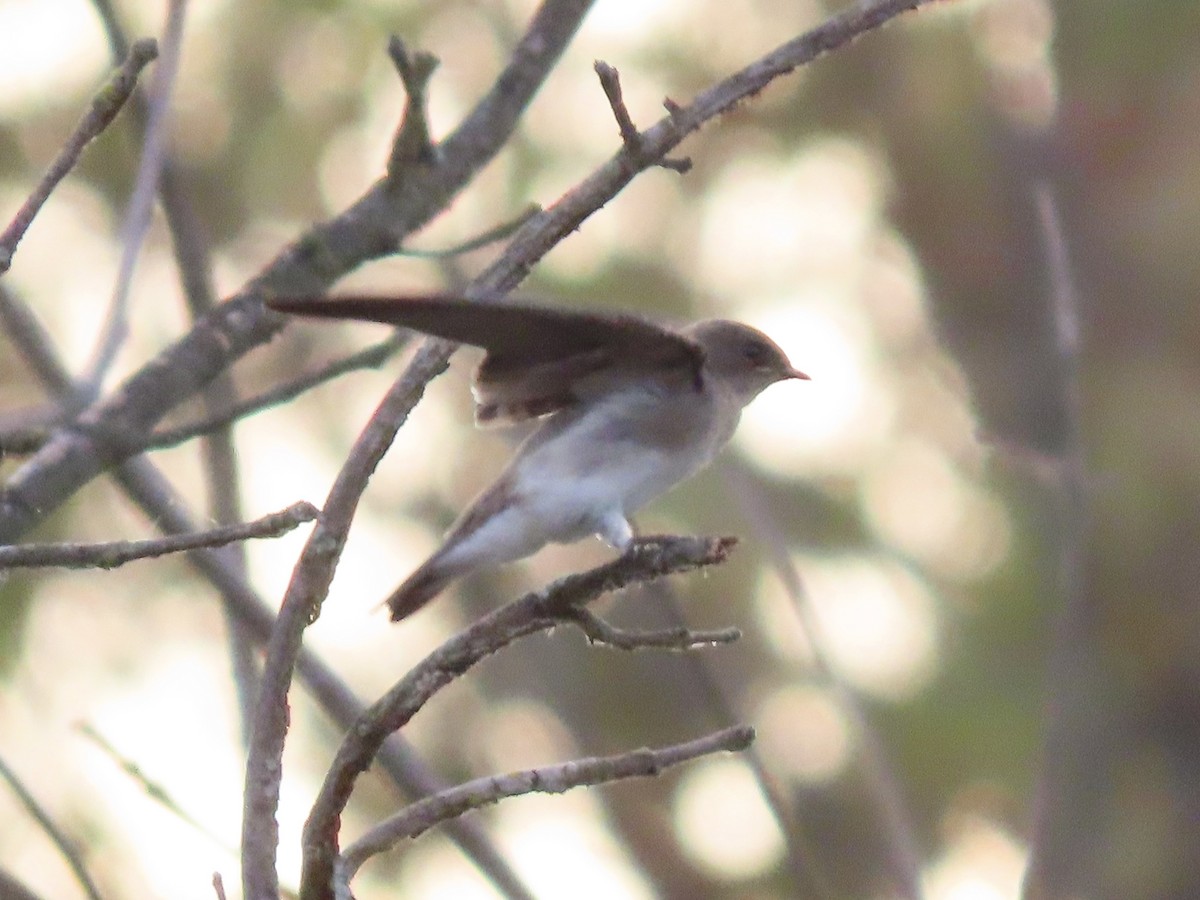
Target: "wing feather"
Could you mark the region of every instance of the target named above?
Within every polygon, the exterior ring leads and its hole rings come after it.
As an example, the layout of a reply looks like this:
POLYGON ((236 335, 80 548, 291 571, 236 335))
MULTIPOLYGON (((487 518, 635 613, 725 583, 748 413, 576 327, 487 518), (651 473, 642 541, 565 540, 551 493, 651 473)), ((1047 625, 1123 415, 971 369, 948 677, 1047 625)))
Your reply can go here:
POLYGON ((278 311, 325 318, 366 320, 408 328, 434 336, 483 348, 487 352, 475 375, 476 417, 480 425, 516 421, 545 415, 571 405, 581 397, 615 389, 629 378, 689 379, 698 384, 705 354, 697 343, 684 335, 635 314, 599 314, 523 303, 470 301, 453 294, 390 297, 348 296, 332 298, 268 298, 267 305, 278 311))

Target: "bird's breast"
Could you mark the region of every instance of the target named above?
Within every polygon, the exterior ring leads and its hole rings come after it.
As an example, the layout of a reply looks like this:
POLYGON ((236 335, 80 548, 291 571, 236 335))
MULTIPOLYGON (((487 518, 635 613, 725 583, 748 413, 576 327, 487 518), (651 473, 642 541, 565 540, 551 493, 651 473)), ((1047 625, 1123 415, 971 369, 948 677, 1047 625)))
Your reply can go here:
POLYGON ((686 395, 670 397, 647 391, 627 392, 599 400, 550 420, 525 443, 514 462, 516 482, 523 496, 543 498, 539 501, 562 509, 595 510, 618 508, 627 515, 709 463, 726 438, 717 419, 715 406, 705 395, 690 391, 686 395))

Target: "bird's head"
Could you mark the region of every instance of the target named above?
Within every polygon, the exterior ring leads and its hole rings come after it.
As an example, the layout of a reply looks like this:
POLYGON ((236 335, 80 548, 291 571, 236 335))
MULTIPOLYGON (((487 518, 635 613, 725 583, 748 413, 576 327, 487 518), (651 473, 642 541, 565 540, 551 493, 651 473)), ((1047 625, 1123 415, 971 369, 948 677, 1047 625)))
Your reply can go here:
POLYGON ((782 349, 766 335, 754 328, 734 321, 714 319, 699 322, 686 330, 686 335, 702 347, 705 353, 705 371, 744 404, 748 403, 769 385, 789 379, 809 379, 808 375, 793 367, 782 349))

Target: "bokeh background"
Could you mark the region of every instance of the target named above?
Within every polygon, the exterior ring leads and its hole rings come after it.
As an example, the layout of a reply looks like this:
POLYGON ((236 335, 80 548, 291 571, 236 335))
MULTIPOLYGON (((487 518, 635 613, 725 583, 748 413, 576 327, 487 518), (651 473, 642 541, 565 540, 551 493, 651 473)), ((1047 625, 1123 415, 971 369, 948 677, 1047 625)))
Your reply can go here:
MULTIPOLYGON (((517 645, 448 689, 406 729, 415 746, 450 780, 690 738, 737 720, 759 729, 756 759, 713 758, 648 782, 509 801, 478 816, 538 897, 895 897, 897 858, 912 853, 930 900, 1015 898, 1036 840, 1042 868, 1077 896, 1123 898, 1200 896, 1200 605, 1200 428, 1196 236, 1200 222, 1200 6, 1169 0, 948 0, 906 17, 773 86, 685 142, 691 173, 647 172, 552 252, 521 291, 527 297, 676 318, 735 316, 767 330, 814 380, 771 388, 748 412, 726 460, 643 513, 644 531, 741 535, 737 556, 720 570, 605 601, 612 621, 742 627, 740 644, 684 655, 593 650, 567 629, 517 645), (1079 358, 1064 356, 1036 191, 1057 209, 1083 342, 1079 358), (785 587, 792 566, 807 589, 801 603, 785 587)), ((0 579, 0 753, 75 840, 108 897, 210 897, 213 870, 236 892, 241 795, 240 727, 222 619, 213 591, 178 559, 98 573, 14 573, 0 579), (162 807, 79 727, 85 723, 169 793, 192 821, 162 807)), ((211 3, 190 6, 169 144, 211 244, 218 290, 232 293, 311 222, 338 213, 380 175, 404 96, 384 50, 390 32, 442 59, 429 93, 434 136, 445 134, 487 89, 534 8, 528 0, 211 3)), ((838 8, 810 0, 599 2, 507 149, 413 244, 424 251, 456 244, 560 195, 616 151, 617 131, 591 68, 598 57, 618 67, 635 121, 656 121, 665 95, 682 101, 838 8)), ((420 617, 392 628, 375 607, 508 455, 504 437, 471 429, 467 352, 431 389, 371 483, 323 614, 308 640, 367 699, 472 615, 607 555, 595 542, 547 551, 524 564, 466 582, 420 617)), ((112 289, 139 145, 128 115, 96 142, 34 223, 4 284, 32 307, 75 371, 88 361, 112 289)), ((71 129, 111 65, 97 14, 85 0, 0 0, 0 220, 10 217, 71 129)), ((401 363, 396 360, 239 424, 240 496, 249 517, 326 495, 341 459, 401 363)), ((496 892, 445 837, 435 832, 363 871, 359 897, 484 898, 496 892)), ((135 275, 133 325, 108 388, 182 333, 187 319, 166 231, 156 218, 135 275)), ((296 879, 299 826, 340 735, 297 688, 280 815, 283 882, 296 879)), ((245 396, 383 336, 376 327, 298 324, 233 371, 245 396)), ((60 859, 7 791, 0 790, 0 861, 45 898, 81 895, 60 859)), ((103 479, 84 489, 38 530, 38 539, 105 540, 155 532, 103 479)), ((480 269, 498 251, 488 247, 446 265, 414 255, 370 265, 341 286, 377 292, 437 288, 480 269)), ((0 334, 0 426, 24 422, 48 400, 0 334)), ((252 578, 266 597, 280 596, 304 534, 248 547, 252 578)), ((154 454, 197 511, 207 496, 196 448, 154 454)), ((382 778, 367 777, 345 825, 353 835, 402 801, 382 778)), ((132 0, 115 4, 132 37, 161 33, 164 4, 132 0)))

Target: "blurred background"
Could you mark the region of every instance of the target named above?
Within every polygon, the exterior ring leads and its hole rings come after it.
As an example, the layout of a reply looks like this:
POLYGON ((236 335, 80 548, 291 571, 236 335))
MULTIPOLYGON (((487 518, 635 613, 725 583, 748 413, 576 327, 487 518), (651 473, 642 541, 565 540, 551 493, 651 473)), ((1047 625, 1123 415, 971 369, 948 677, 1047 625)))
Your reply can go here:
MULTIPOLYGON (((915 866, 929 900, 1016 898, 1034 846, 1048 896, 1180 898, 1200 896, 1200 505, 1200 385, 1195 237, 1200 219, 1200 6, 1166 0, 948 0, 901 19, 771 87, 685 142, 691 173, 650 170, 553 251, 520 294, 587 308, 631 309, 670 319, 737 317, 767 330, 813 381, 774 386, 752 406, 723 462, 644 511, 643 531, 739 535, 743 541, 729 565, 602 602, 613 623, 742 627, 740 643, 686 655, 595 650, 567 628, 514 646, 442 692, 405 734, 448 780, 689 739, 738 720, 759 729, 755 755, 706 759, 650 781, 508 802, 476 815, 538 898, 878 898, 902 895, 900 872, 915 866), (1056 321, 1048 247, 1067 252, 1075 303, 1056 321), (1080 358, 1063 353, 1073 316, 1083 334, 1080 358)), ((243 753, 223 620, 213 590, 179 559, 98 572, 16 572, 0 579, 0 753, 78 845, 107 897, 210 897, 213 870, 236 892, 243 753), (84 724, 170 793, 192 822, 162 807, 79 727, 84 724)), ((219 292, 232 293, 311 223, 341 211, 381 175, 404 96, 384 49, 391 32, 440 58, 429 106, 435 139, 450 130, 488 88, 535 7, 530 0, 213 3, 189 7, 169 142, 208 238, 219 292)), ((618 149, 617 129, 591 67, 596 58, 617 66, 636 122, 657 121, 665 95, 681 102, 839 8, 813 0, 599 2, 504 152, 412 245, 423 251, 455 245, 562 194, 618 149)), ((598 541, 548 550, 523 564, 464 582, 419 617, 392 628, 376 607, 509 455, 505 437, 471 428, 468 351, 433 385, 372 481, 311 644, 367 699, 471 617, 559 575, 608 558, 598 541)), ((3 283, 35 311, 74 372, 90 359, 120 261, 122 224, 138 159, 137 134, 127 114, 96 142, 36 220, 3 283)), ((0 221, 10 218, 72 128, 112 64, 96 9, 84 0, 0 0, 0 221)), ((247 518, 325 496, 345 453, 402 363, 398 359, 238 424, 238 489, 247 518)), ((134 277, 132 330, 108 383, 110 389, 185 330, 187 319, 167 234, 157 213, 134 277)), ((437 831, 363 869, 358 897, 488 898, 497 890, 437 831)), ((341 735, 297 688, 280 811, 282 881, 296 884, 300 825, 341 735)), ((298 324, 233 370, 239 394, 249 395, 387 335, 382 327, 298 324)), ((6 789, 0 789, 0 861, 43 897, 82 897, 64 864, 6 789)), ((37 539, 98 540, 151 536, 155 528, 101 478, 40 527, 37 539)), ((401 256, 363 269, 339 287, 381 292, 445 287, 445 264, 401 256)), ((49 400, 0 333, 0 425, 20 424, 49 400)), ((269 598, 280 597, 305 534, 247 546, 253 583, 269 598)), ((193 443, 153 455, 197 511, 207 502, 201 460, 193 443)), ((401 805, 399 793, 373 773, 361 785, 344 827, 351 836, 401 805)), ((115 9, 132 37, 161 34, 164 3, 124 0, 115 9)), ((495 246, 456 259, 467 276, 495 257, 495 246)))

